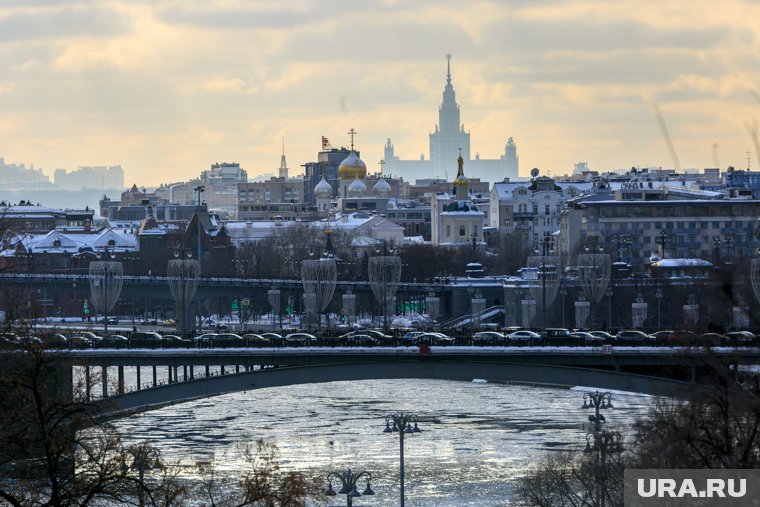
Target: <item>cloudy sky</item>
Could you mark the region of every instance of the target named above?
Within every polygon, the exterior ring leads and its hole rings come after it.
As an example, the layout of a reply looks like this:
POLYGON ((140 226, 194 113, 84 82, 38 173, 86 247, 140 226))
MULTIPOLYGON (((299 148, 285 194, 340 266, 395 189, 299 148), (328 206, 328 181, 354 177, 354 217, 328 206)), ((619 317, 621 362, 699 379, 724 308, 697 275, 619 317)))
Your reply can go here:
POLYGON ((323 134, 335 145, 348 144, 347 130, 357 129, 356 143, 368 167, 377 167, 386 137, 391 137, 401 158, 428 157, 428 132, 434 129, 445 80, 445 52, 453 53, 452 76, 465 127, 472 135, 472 150, 487 159, 499 156, 509 135, 516 139, 522 176, 534 166, 549 174, 571 173, 574 162, 587 161, 592 169, 603 170, 645 166, 674 167, 653 108, 659 106, 682 168, 721 166, 747 167, 747 150, 751 150, 752 169, 759 167, 751 135, 760 116, 760 3, 753 1, 508 1, 398 0, 376 1, 278 0, 132 0, 126 1, 2 0, 0 14, 0 157, 45 168, 122 164, 129 180, 148 185, 188 179, 215 161, 240 162, 251 175, 277 172, 283 137, 291 175, 301 171, 300 165, 316 158, 323 134))

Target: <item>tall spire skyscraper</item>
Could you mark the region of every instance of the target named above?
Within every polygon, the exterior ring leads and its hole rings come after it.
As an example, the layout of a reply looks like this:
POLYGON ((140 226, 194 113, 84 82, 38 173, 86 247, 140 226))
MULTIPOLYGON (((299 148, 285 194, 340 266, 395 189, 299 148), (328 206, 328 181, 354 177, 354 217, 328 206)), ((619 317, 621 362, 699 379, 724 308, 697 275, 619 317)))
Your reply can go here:
POLYGON ((439 119, 434 131, 429 134, 429 161, 423 154, 417 159, 409 159, 403 160, 395 154, 395 148, 389 137, 384 147, 385 172, 389 175, 401 177, 412 184, 416 179, 431 178, 445 178, 454 171, 460 148, 462 160, 468 164, 468 176, 492 183, 501 182, 507 179, 514 180, 518 179, 518 159, 515 141, 510 137, 505 145, 503 154, 494 159, 486 159, 476 155, 474 161, 471 157, 470 133, 466 131, 460 120, 460 107, 457 103, 451 72, 451 54, 446 54, 447 64, 446 82, 444 87, 442 101, 439 107, 439 119))
POLYGON ((288 169, 286 161, 286 158, 284 150, 284 139, 283 137, 282 146, 282 150, 281 161, 279 171, 279 178, 287 179, 288 177, 288 169))

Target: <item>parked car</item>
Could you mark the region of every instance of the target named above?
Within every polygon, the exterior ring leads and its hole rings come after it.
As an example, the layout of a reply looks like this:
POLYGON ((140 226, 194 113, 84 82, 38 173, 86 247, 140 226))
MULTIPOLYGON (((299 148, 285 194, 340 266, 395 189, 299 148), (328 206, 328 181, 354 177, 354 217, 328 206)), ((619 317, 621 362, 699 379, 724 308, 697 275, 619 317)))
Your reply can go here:
POLYGON ((349 336, 344 339, 346 344, 350 345, 369 346, 378 345, 378 340, 374 337, 368 334, 359 332, 357 333, 353 333, 349 336))
POLYGON ((615 339, 615 336, 605 331, 591 331, 588 333, 592 335, 607 341, 611 341, 615 339))
POLYGON ((697 341, 700 346, 716 346, 721 345, 723 337, 717 333, 704 333, 698 336, 697 341))
POLYGON ((217 333, 205 333, 195 337, 193 339, 195 346, 200 347, 208 347, 212 346, 212 342, 217 333))
POLYGON ((299 332, 297 333, 292 333, 285 336, 284 339, 285 344, 289 346, 304 346, 316 344, 315 343, 317 339, 315 336, 308 333, 299 332))
POLYGON ((454 343, 454 339, 442 333, 436 332, 426 332, 416 337, 414 341, 415 345, 451 345, 454 343))
POLYGON ((540 337, 546 339, 553 340, 570 339, 570 331, 565 328, 547 328, 541 332, 540 337))
POLYGON ((424 334, 424 332, 420 331, 407 331, 402 337, 403 340, 411 340, 422 334, 424 334))
POLYGON ((258 334, 252 333, 242 335, 242 338, 246 346, 265 346, 270 344, 270 339, 264 337, 258 334))
POLYGON ((696 333, 690 331, 682 330, 673 331, 673 332, 665 338, 666 343, 673 345, 697 345, 699 337, 696 333))
POLYGON ((212 345, 215 347, 240 347, 244 345, 244 342, 241 336, 233 333, 222 333, 218 334, 212 338, 212 345))
POLYGON ((655 340, 654 336, 649 335, 641 331, 637 330, 620 330, 616 336, 616 340, 626 341, 641 342, 650 342, 655 340))
POLYGON ((521 341, 539 339, 540 335, 537 333, 527 330, 517 330, 505 336, 510 340, 521 341))
POLYGON ((122 335, 116 334, 112 334, 103 338, 102 343, 103 347, 116 348, 127 348, 129 345, 129 339, 122 335))
POLYGON ((79 349, 90 348, 93 346, 93 342, 89 339, 85 337, 80 334, 72 334, 67 337, 69 347, 79 349))
POLYGON ((756 339, 756 335, 748 331, 734 331, 723 334, 723 341, 727 344, 731 345, 736 344, 745 344, 752 343, 756 339))
POLYGON ((80 335, 88 339, 95 345, 101 343, 103 339, 102 336, 101 336, 89 331, 83 331, 78 333, 80 335))
POLYGON ((133 332, 129 338, 129 344, 130 348, 157 348, 161 346, 163 342, 161 335, 155 332, 133 332))
POLYGON ((188 348, 193 346, 192 340, 186 339, 181 337, 177 335, 163 335, 162 340, 163 338, 164 346, 178 348, 188 348))
POLYGON ((501 343, 505 341, 506 337, 505 335, 496 331, 482 331, 476 333, 472 336, 472 340, 473 344, 478 344, 482 345, 489 344, 496 344, 501 343))
POLYGON ((570 333, 570 337, 582 341, 587 344, 597 344, 603 342, 604 338, 592 334, 588 332, 577 331, 570 333))
POLYGON ((269 340, 271 345, 281 345, 285 342, 283 336, 277 333, 271 332, 266 332, 264 333, 260 333, 260 336, 269 340))
POLYGON ((673 332, 672 330, 660 330, 651 334, 651 336, 660 341, 667 339, 673 332))
POLYGON ((58 333, 51 333, 53 334, 48 334, 41 337, 45 346, 48 348, 69 348, 69 342, 67 338, 62 334, 58 333))

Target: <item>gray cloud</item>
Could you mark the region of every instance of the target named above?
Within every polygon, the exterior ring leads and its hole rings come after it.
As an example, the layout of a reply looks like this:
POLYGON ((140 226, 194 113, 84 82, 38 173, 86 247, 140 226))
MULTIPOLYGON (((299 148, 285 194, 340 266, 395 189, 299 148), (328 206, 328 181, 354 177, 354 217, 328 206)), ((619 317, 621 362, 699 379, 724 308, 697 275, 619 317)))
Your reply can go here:
POLYGON ((23 11, 14 12, 0 19, 0 42, 14 42, 41 39, 56 39, 74 36, 105 37, 116 35, 125 32, 129 26, 127 20, 117 17, 114 12, 97 8, 65 8, 46 10, 34 13, 23 11))

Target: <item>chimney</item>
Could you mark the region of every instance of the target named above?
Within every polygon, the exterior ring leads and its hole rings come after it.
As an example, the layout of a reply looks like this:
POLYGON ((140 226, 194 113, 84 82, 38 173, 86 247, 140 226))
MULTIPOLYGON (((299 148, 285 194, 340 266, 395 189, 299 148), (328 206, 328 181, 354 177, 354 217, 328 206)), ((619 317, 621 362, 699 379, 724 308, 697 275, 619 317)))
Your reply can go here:
POLYGON ((88 218, 87 220, 84 220, 83 227, 83 229, 85 233, 90 233, 91 231, 91 222, 88 218))

